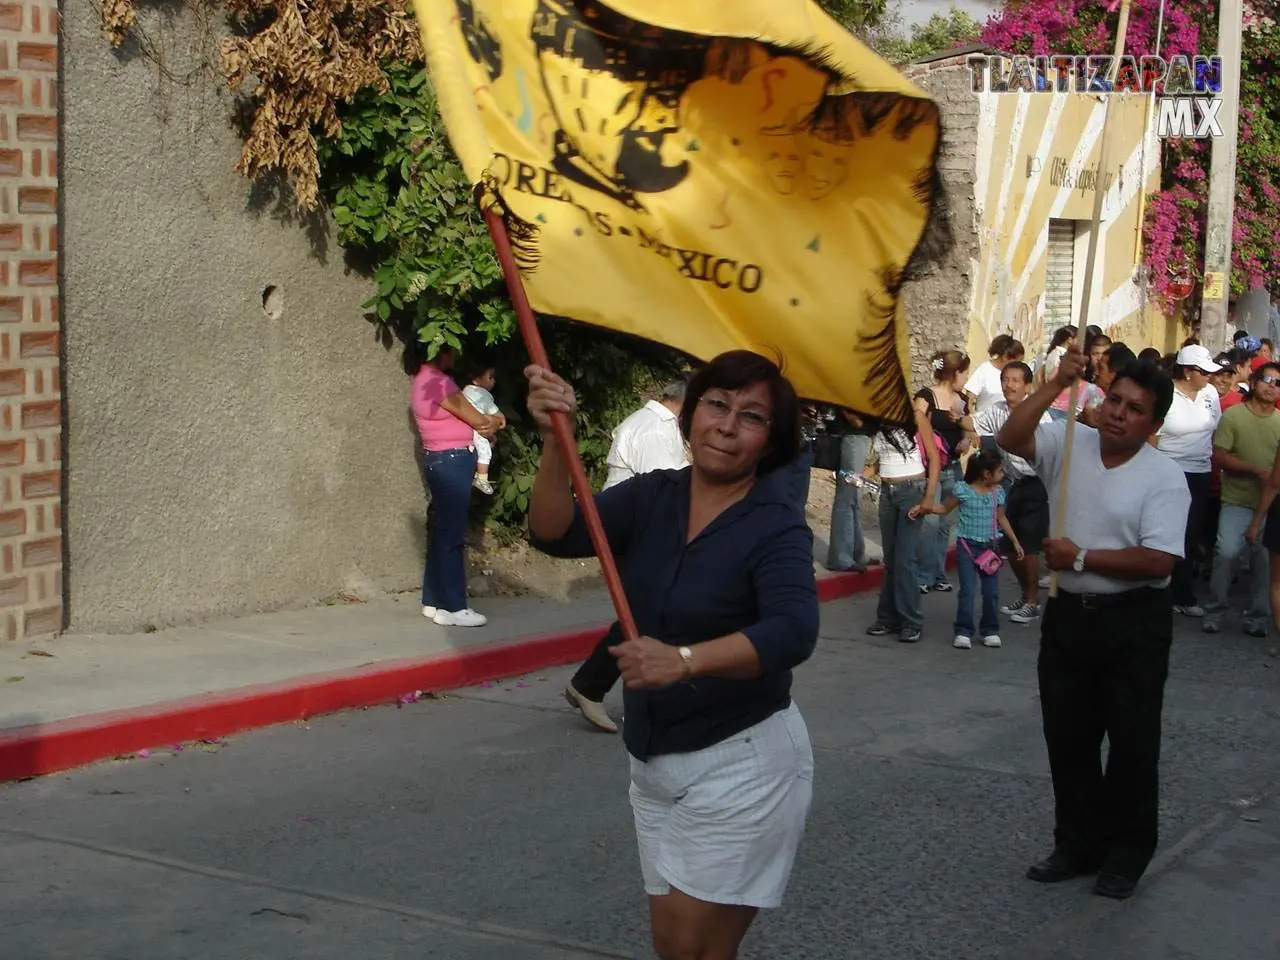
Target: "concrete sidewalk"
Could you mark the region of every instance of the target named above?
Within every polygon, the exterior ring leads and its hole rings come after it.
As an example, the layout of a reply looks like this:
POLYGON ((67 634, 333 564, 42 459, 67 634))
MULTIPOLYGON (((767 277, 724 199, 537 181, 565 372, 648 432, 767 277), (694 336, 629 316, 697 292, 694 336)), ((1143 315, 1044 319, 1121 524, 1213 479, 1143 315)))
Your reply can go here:
MULTIPOLYGON (((614 617, 607 593, 601 587, 569 602, 533 598, 489 599, 476 602, 491 621, 481 629, 442 628, 423 618, 417 598, 411 594, 370 602, 272 613, 129 636, 68 635, 41 644, 0 647, 0 678, 4 683, 0 712, 0 782, 45 774, 153 747, 213 738, 344 709, 388 703, 576 662, 584 657, 614 617)), ((881 571, 876 566, 862 574, 819 574, 819 592, 824 602, 877 588, 881 571)))
POLYGON ((476 602, 491 622, 480 629, 443 628, 423 618, 416 596, 411 593, 374 601, 269 613, 135 635, 67 635, 40 644, 0 647, 0 676, 6 681, 0 716, 2 729, 33 723, 45 724, 94 713, 133 708, 258 684, 273 684, 307 675, 331 674, 395 662, 465 655, 468 651, 508 640, 579 631, 610 621, 612 613, 607 595, 601 589, 572 602, 526 598, 500 598, 476 602))
MULTIPOLYGON (((424 619, 415 593, 363 602, 281 611, 133 635, 68 634, 43 643, 0 646, 0 782, 55 772, 101 759, 191 740, 216 738, 254 728, 300 720, 323 713, 402 700, 576 662, 585 656, 614 616, 603 586, 566 601, 531 597, 481 599, 475 605, 490 621, 481 629, 444 628, 424 619)), ((864 574, 826 572, 832 487, 816 470, 807 514, 815 535, 815 569, 823 602, 879 588, 881 572, 876 565, 864 574)), ((863 502, 866 557, 878 562, 881 552, 873 503, 863 502)))

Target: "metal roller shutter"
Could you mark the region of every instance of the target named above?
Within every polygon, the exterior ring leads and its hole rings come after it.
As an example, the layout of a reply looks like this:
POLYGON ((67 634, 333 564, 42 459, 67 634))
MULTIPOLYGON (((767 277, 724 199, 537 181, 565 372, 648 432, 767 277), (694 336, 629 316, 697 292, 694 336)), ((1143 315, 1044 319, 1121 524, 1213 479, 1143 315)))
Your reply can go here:
POLYGON ((1073 323, 1075 318, 1073 310, 1073 284, 1075 269, 1074 255, 1076 236, 1076 224, 1075 220, 1050 219, 1048 229, 1043 348, 1047 348, 1054 332, 1062 326, 1073 323))

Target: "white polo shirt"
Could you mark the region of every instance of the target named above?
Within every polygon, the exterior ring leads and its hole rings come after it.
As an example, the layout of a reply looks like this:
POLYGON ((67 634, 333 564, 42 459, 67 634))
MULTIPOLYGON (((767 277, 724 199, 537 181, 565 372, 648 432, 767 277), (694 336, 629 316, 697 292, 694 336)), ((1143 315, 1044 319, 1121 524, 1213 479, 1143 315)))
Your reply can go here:
POLYGON ((1157 433, 1158 449, 1169 457, 1187 474, 1210 473, 1213 448, 1213 436, 1222 415, 1218 392, 1212 385, 1206 385, 1194 398, 1188 397, 1180 390, 1175 388, 1171 407, 1161 428, 1157 433))
POLYGON ((628 417, 615 429, 611 448, 607 457, 608 475, 603 489, 608 489, 634 476, 657 470, 681 469, 688 465, 685 445, 676 414, 658 401, 648 401, 645 406, 628 417))

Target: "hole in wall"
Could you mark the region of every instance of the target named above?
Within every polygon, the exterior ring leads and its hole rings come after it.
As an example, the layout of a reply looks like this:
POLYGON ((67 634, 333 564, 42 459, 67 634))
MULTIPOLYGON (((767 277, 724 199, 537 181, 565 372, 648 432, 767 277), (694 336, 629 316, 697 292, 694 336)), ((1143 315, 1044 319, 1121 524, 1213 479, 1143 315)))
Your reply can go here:
POLYGON ((282 316, 284 307, 283 289, 276 285, 267 285, 262 292, 262 308, 266 317, 271 320, 277 320, 282 316))

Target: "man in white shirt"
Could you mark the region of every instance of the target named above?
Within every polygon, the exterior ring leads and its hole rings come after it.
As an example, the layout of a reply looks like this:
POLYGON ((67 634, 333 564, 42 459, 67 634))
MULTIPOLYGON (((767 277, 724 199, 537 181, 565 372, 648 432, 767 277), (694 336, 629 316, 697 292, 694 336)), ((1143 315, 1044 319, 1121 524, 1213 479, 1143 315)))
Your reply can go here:
MULTIPOLYGON (((627 417, 614 431, 611 449, 607 457, 608 476, 603 489, 608 489, 638 475, 658 470, 678 470, 688 466, 687 447, 678 421, 687 389, 683 380, 669 383, 663 390, 661 400, 650 400, 639 410, 627 417)), ((609 649, 621 642, 620 636, 611 631, 601 639, 565 689, 565 698, 592 725, 607 732, 617 732, 617 727, 604 708, 603 701, 620 677, 617 659, 609 649)))
POLYGON ((627 417, 614 431, 611 449, 606 459, 608 474, 603 489, 608 489, 634 476, 657 470, 680 469, 688 465, 685 443, 678 420, 685 393, 684 382, 673 382, 664 388, 661 400, 650 400, 639 410, 627 417))
POLYGON ((1171 573, 1182 552, 1190 494, 1181 470, 1147 441, 1159 428, 1173 400, 1173 382, 1155 364, 1136 362, 1118 371, 1100 411, 1098 430, 1077 423, 1070 464, 1065 463, 1066 423, 1040 424, 1040 418, 1062 391, 1070 389, 1086 368, 1082 350, 1072 345, 1045 386, 1015 408, 997 438, 1001 448, 1032 463, 1048 490, 1051 518, 1064 534, 1043 543, 1047 566, 1058 573, 1060 590, 1048 603, 1043 617, 1038 673, 1043 725, 1055 796, 1055 848, 1049 857, 1028 870, 1029 879, 1050 884, 1100 870, 1094 893, 1120 900, 1132 895, 1157 846, 1161 717, 1172 635, 1171 573), (1069 498, 1065 517, 1057 517, 1059 490, 1065 484, 1069 498), (1109 744, 1105 773, 1100 756, 1104 735, 1109 744))

